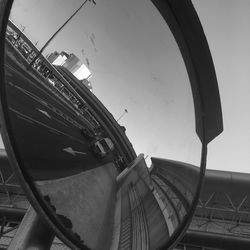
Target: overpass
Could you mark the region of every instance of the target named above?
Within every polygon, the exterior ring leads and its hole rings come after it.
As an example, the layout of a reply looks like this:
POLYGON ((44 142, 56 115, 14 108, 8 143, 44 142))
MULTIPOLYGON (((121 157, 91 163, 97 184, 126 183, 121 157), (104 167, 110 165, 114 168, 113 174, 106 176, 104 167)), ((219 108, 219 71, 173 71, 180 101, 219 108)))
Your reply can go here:
MULTIPOLYGON (((32 66, 31 71, 41 78, 42 81, 46 80, 52 91, 57 92, 56 87, 60 85, 59 89, 61 93, 65 89, 69 94, 68 99, 70 100, 73 107, 77 104, 77 107, 81 105, 85 106, 90 113, 93 121, 97 120, 98 122, 92 122, 93 126, 97 127, 99 122, 100 124, 114 143, 118 152, 118 154, 122 156, 126 164, 129 164, 132 160, 136 158, 136 154, 131 143, 123 130, 116 121, 113 116, 105 107, 101 102, 84 84, 80 85, 75 81, 67 81, 49 61, 42 55, 40 55, 33 67, 32 66), (51 84, 51 80, 53 82, 54 88, 51 84), (75 99, 78 101, 73 101, 75 99)), ((27 68, 32 60, 39 52, 35 45, 31 42, 27 36, 21 32, 13 22, 9 21, 7 29, 6 44, 7 48, 11 46, 20 53, 19 59, 23 65, 27 68), (18 50, 13 44, 17 43, 18 40, 20 45, 18 50)), ((82 110, 76 107, 76 111, 80 111, 82 110)))

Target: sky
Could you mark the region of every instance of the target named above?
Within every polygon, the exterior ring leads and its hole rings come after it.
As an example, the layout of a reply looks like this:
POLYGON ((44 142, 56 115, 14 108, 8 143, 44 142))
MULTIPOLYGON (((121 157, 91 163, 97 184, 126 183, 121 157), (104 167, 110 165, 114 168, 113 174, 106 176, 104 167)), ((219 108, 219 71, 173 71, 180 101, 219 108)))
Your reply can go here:
MULTIPOLYGON (((89 68, 92 74, 93 93, 100 99, 117 120, 126 108, 129 112, 118 122, 125 127, 127 135, 133 144, 137 153, 183 161, 198 165, 200 158, 201 144, 195 133, 194 122, 194 112, 191 92, 186 70, 178 48, 168 27, 151 3, 145 0, 131 1, 105 0, 97 1, 96 6, 88 2, 81 10, 54 40, 44 53, 63 50, 69 53, 75 53, 89 68)), ((242 172, 249 172, 247 164, 250 159, 248 152, 250 141, 249 97, 250 93, 249 76, 249 48, 250 31, 248 27, 250 20, 249 8, 250 1, 212 0, 208 1, 192 0, 199 16, 210 47, 216 70, 221 97, 224 123, 224 132, 208 145, 208 168, 242 172)), ((42 46, 58 27, 79 7, 82 2, 78 0, 71 1, 61 0, 45 1, 31 0, 15 0, 10 18, 20 27, 25 27, 25 33, 34 43, 38 41, 38 49, 42 46)))

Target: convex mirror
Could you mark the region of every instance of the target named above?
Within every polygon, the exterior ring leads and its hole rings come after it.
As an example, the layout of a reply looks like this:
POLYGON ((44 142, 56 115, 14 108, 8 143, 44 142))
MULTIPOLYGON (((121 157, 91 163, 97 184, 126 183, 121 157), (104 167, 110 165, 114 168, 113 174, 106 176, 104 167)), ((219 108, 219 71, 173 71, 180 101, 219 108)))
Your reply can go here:
POLYGON ((186 229, 192 217, 198 199, 206 162, 206 144, 222 131, 222 122, 219 95, 213 66, 208 47, 197 17, 190 1, 151 1, 147 0, 133 1, 107 0, 97 1, 52 1, 16 0, 11 7, 10 15, 6 18, 4 76, 1 87, 3 138, 13 166, 31 203, 40 215, 52 226, 59 237, 72 248, 87 249, 164 249, 173 247, 186 229))

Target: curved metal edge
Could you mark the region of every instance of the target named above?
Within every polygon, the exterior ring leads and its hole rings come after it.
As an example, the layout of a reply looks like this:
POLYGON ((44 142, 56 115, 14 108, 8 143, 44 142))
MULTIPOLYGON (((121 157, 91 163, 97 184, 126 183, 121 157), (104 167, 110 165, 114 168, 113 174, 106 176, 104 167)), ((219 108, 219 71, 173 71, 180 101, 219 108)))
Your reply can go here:
POLYGON ((68 246, 73 249, 84 249, 88 250, 89 248, 83 245, 63 228, 62 224, 56 216, 53 216, 53 210, 44 201, 32 182, 29 179, 27 175, 23 170, 21 162, 15 146, 15 141, 12 134, 8 114, 8 109, 5 91, 5 73, 4 66, 5 44, 5 37, 6 29, 11 8, 14 0, 0 0, 0 54, 3 55, 0 59, 0 109, 1 133, 6 152, 7 152, 8 159, 12 168, 28 198, 28 199, 33 207, 39 215, 52 229, 59 238, 68 246))
POLYGON ((211 141, 223 131, 223 125, 221 104, 217 80, 214 65, 206 38, 197 14, 192 4, 191 0, 168 0, 164 1, 160 0, 151 0, 166 21, 174 36, 178 45, 185 63, 191 84, 195 108, 196 126, 196 131, 201 141, 207 144, 211 141), (203 137, 202 125, 204 118, 204 127, 205 133, 203 137))
POLYGON ((195 195, 190 209, 187 216, 185 218, 182 222, 182 224, 178 231, 175 232, 175 233, 170 240, 165 246, 161 248, 161 250, 172 249, 175 247, 184 236, 190 224, 195 213, 196 208, 199 201, 201 191, 204 181, 206 168, 207 150, 207 145, 203 143, 202 146, 202 150, 201 163, 200 168, 201 166, 199 182, 197 186, 197 191, 195 195))
POLYGON ((207 148, 207 144, 211 141, 223 131, 223 125, 221 104, 217 80, 215 70, 207 41, 197 14, 192 4, 191 0, 164 0, 151 0, 167 23, 178 45, 184 61, 188 74, 192 90, 195 111, 196 127, 196 132, 200 139, 202 144, 202 149, 200 169, 200 175, 199 182, 197 186, 197 191, 193 200, 190 210, 178 230, 174 233, 170 239, 161 249, 173 249, 184 235, 191 221, 198 203, 204 179, 206 168, 207 148))

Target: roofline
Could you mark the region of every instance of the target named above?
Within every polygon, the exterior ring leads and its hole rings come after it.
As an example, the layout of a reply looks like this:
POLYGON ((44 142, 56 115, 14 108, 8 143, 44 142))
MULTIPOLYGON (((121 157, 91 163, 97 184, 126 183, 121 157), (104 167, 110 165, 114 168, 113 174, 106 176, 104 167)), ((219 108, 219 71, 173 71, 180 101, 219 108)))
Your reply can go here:
POLYGON ((229 171, 217 170, 207 169, 205 175, 205 180, 210 181, 220 181, 225 183, 225 182, 237 184, 244 184, 249 186, 250 188, 250 175, 249 173, 233 172, 229 171))
POLYGON ((213 248, 227 250, 232 250, 239 249, 239 245, 241 250, 249 250, 250 240, 249 238, 237 237, 230 235, 217 234, 213 233, 188 230, 185 235, 181 241, 181 243, 189 245, 190 245, 213 248))

